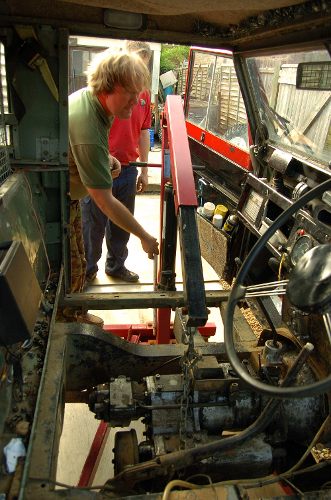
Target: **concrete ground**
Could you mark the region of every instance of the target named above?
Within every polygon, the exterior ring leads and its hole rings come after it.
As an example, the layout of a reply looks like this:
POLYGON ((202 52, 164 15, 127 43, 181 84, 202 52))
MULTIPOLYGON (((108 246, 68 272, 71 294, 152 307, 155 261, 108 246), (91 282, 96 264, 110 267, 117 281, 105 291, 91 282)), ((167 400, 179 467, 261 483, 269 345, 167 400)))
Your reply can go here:
MULTIPOLYGON (((148 167, 148 173, 149 181, 148 192, 160 192, 161 174, 161 168, 153 167, 148 167)), ((161 146, 159 143, 155 143, 155 145, 152 149, 149 154, 149 163, 153 164, 157 164, 161 166, 161 146)))

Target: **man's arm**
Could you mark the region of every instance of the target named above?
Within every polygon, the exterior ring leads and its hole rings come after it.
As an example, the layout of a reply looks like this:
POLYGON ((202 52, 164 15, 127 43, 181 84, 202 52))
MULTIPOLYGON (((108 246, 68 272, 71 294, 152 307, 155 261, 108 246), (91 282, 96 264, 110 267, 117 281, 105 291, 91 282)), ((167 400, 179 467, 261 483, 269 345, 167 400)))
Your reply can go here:
MULTIPOLYGON (((150 146, 150 138, 149 129, 143 129, 140 134, 138 146, 139 154, 139 160, 142 162, 148 162, 148 157, 150 146)), ((141 172, 137 180, 137 193, 141 193, 145 191, 148 185, 148 167, 141 167, 141 172)))
POLYGON ((132 233, 140 239, 143 250, 148 254, 149 258, 153 258, 153 255, 159 253, 157 240, 143 229, 143 228, 125 206, 113 196, 111 189, 98 189, 86 188, 90 196, 104 214, 114 223, 126 231, 132 233))

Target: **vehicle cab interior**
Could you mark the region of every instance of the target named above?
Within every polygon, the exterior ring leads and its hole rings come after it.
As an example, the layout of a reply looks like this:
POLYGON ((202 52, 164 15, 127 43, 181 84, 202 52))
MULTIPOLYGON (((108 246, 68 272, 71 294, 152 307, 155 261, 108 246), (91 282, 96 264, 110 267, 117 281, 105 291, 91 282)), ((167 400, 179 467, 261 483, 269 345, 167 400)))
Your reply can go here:
POLYGON ((331 497, 331 101, 331 2, 327 0, 203 1, 87 0, 0 0, 0 444, 2 455, 0 497, 6 499, 144 499, 225 498, 238 499, 295 498, 322 499, 331 497), (68 126, 68 74, 69 42, 75 36, 137 40, 190 46, 189 58, 181 74, 182 89, 166 98, 161 120, 161 173, 159 250, 154 291, 70 293, 68 126), (103 484, 93 485, 92 471, 98 466, 98 453, 90 453, 85 466, 92 473, 77 484, 57 482, 57 464, 66 403, 84 403, 100 424, 97 439, 109 428, 118 428, 109 461, 109 479, 103 484), (93 310, 154 309, 154 322, 138 340, 93 325, 63 320, 58 313, 62 307, 83 307, 93 310), (224 328, 223 342, 208 340, 209 308, 219 308, 224 328), (206 289, 202 267, 202 258, 216 271, 222 289, 206 289), (182 290, 176 286, 175 255, 180 252, 183 279, 182 290), (138 421, 143 430, 142 440, 131 425, 138 421))

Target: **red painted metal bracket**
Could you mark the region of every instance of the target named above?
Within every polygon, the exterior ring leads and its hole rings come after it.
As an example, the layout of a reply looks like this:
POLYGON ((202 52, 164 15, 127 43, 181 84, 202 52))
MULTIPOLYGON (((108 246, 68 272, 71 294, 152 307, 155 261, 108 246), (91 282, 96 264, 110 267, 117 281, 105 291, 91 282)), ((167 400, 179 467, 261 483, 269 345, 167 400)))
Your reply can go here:
POLYGON ((163 129, 168 135, 168 143, 170 154, 170 163, 175 200, 176 212, 178 212, 179 206, 198 206, 195 187, 192 164, 185 121, 183 110, 182 100, 180 96, 167 96, 164 112, 167 128, 163 129))
MULTIPOLYGON (((113 324, 104 325, 103 330, 107 333, 120 337, 132 343, 149 343, 154 342, 159 343, 169 343, 169 338, 174 340, 173 328, 173 324, 170 324, 170 328, 166 333, 167 338, 166 342, 163 342, 153 335, 153 327, 152 323, 148 323, 144 324, 123 324, 121 325, 113 324)), ((208 323, 205 325, 198 328, 199 333, 206 339, 216 334, 216 327, 215 323, 208 323)), ((164 311, 168 311, 168 309, 159 309, 160 312, 164 311)))

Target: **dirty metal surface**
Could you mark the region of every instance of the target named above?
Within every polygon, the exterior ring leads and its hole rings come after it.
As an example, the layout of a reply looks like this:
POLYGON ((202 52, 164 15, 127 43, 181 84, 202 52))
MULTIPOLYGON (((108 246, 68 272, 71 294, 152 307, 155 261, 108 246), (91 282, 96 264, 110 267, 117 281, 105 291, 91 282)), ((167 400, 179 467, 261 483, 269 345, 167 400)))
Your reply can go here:
MULTIPOLYGON (((105 333, 97 327, 90 325, 66 323, 56 325, 67 337, 67 378, 66 389, 71 391, 80 390, 102 383, 112 377, 124 374, 134 380, 138 380, 161 369, 164 363, 167 363, 162 371, 180 373, 179 359, 185 352, 186 346, 178 344, 150 345, 149 346, 130 343, 120 338, 105 333)), ((206 343, 200 347, 203 355, 220 357, 225 356, 224 344, 206 343)))
MULTIPOLYGON (((135 381, 156 372, 171 373, 180 373, 179 360, 187 346, 173 344, 144 346, 127 342, 117 337, 106 334, 99 328, 91 325, 72 323, 56 323, 50 332, 50 340, 45 360, 45 368, 41 383, 34 424, 31 435, 26 468, 23 480, 23 498, 53 498, 53 495, 61 497, 66 496, 60 490, 53 493, 49 492, 50 483, 55 477, 57 456, 62 426, 66 390, 79 393, 84 389, 89 388, 124 373, 135 381)), ((214 356, 221 361, 226 359, 224 344, 206 343, 198 347, 203 355, 214 356)), ((95 498, 94 492, 80 493, 77 498, 95 498)), ((245 356, 247 352, 242 351, 240 355, 245 356)), ((76 498, 74 494, 71 498, 76 498)))
MULTIPOLYGON (((89 293, 79 293, 66 295, 63 300, 62 304, 68 307, 77 307, 83 304, 86 308, 94 310, 113 310, 128 309, 151 308, 174 308, 186 306, 186 302, 183 291, 164 291, 162 292, 129 292, 107 293, 99 293, 95 294, 89 293)), ((222 302, 227 301, 230 292, 223 290, 217 290, 215 291, 206 291, 206 304, 210 307, 217 306, 222 302)))

